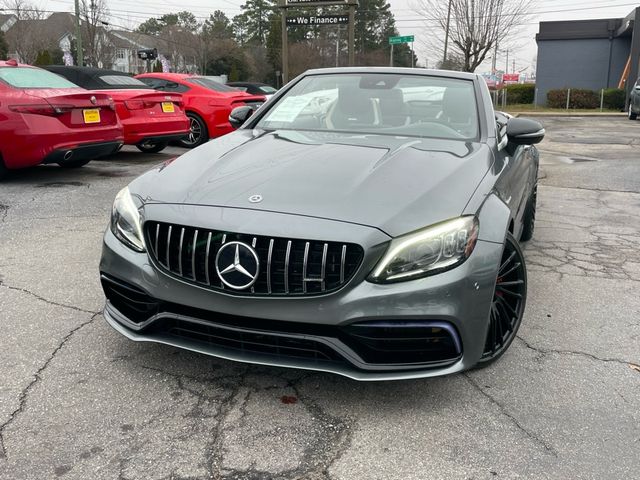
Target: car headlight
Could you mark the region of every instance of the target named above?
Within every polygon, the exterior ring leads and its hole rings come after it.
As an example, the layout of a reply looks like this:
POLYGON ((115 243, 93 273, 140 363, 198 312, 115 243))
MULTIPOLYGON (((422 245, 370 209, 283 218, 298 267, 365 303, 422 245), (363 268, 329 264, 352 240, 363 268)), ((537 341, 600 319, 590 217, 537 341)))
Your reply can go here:
POLYGON ((421 230, 393 239, 384 255, 369 277, 369 281, 377 283, 387 283, 411 280, 441 272, 454 267, 464 262, 471 254, 476 244, 478 233, 478 219, 473 216, 464 216, 427 227, 421 230))
POLYGON ((130 193, 128 187, 124 187, 117 195, 114 202, 112 210, 110 227, 114 235, 122 242, 130 248, 138 252, 145 252, 145 244, 142 229, 139 208, 136 204, 133 197, 130 193))

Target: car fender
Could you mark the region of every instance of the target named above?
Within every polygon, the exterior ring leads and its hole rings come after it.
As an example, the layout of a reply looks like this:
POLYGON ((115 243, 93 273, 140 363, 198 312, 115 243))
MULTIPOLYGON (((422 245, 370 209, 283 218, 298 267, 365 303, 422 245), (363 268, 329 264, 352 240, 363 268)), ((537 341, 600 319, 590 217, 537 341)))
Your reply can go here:
POLYGON ((507 205, 493 192, 488 195, 477 213, 479 224, 479 232, 478 239, 496 243, 504 243, 511 221, 511 211, 507 205))

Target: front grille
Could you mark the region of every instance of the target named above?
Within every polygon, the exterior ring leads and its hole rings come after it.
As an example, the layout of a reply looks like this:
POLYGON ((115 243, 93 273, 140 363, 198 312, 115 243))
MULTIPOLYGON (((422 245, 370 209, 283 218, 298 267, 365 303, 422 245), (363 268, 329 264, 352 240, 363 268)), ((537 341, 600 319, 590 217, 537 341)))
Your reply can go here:
POLYGON ((234 294, 260 296, 300 296, 329 293, 338 289, 347 283, 356 272, 363 259, 363 248, 355 244, 261 236, 218 231, 201 228, 149 221, 145 223, 145 234, 149 253, 158 266, 167 273, 193 283, 234 294), (253 247, 257 254, 260 264, 257 279, 251 288, 238 291, 225 286, 218 275, 214 264, 217 253, 223 244, 233 241, 242 242, 253 247))

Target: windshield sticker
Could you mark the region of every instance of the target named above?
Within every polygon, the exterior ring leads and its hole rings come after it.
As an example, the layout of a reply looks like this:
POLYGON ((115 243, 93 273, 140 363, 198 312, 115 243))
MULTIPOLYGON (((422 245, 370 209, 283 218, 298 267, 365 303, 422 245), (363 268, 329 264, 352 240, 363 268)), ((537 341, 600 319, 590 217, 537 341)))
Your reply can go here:
POLYGON ((281 103, 266 120, 270 122, 293 122, 304 108, 310 103, 310 97, 298 96, 286 98, 281 103))

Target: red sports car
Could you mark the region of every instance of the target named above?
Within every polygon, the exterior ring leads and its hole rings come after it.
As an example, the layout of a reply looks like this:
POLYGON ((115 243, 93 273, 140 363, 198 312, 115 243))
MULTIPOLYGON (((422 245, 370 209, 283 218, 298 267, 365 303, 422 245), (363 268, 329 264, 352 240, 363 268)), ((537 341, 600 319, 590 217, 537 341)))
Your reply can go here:
POLYGON ((143 152, 156 153, 164 149, 170 141, 180 139, 190 132, 190 123, 182 109, 182 102, 180 93, 158 93, 142 82, 132 77, 126 73, 89 67, 69 66, 46 66, 47 70, 60 75, 77 85, 88 90, 109 94, 115 102, 116 110, 124 129, 125 144, 134 145, 143 152))
POLYGON ((265 97, 260 95, 251 95, 227 86, 208 77, 188 74, 166 73, 148 73, 135 76, 154 89, 168 93, 181 93, 186 113, 190 120, 190 134, 178 142, 184 147, 193 148, 209 140, 234 131, 228 120, 231 110, 236 107, 246 105, 256 108, 265 103, 265 97))
POLYGON ((9 170, 33 166, 42 163, 56 163, 63 167, 81 167, 92 159, 113 153, 121 147, 123 140, 123 130, 116 114, 114 102, 109 95, 89 92, 50 72, 10 60, 0 62, 0 178, 9 170))

